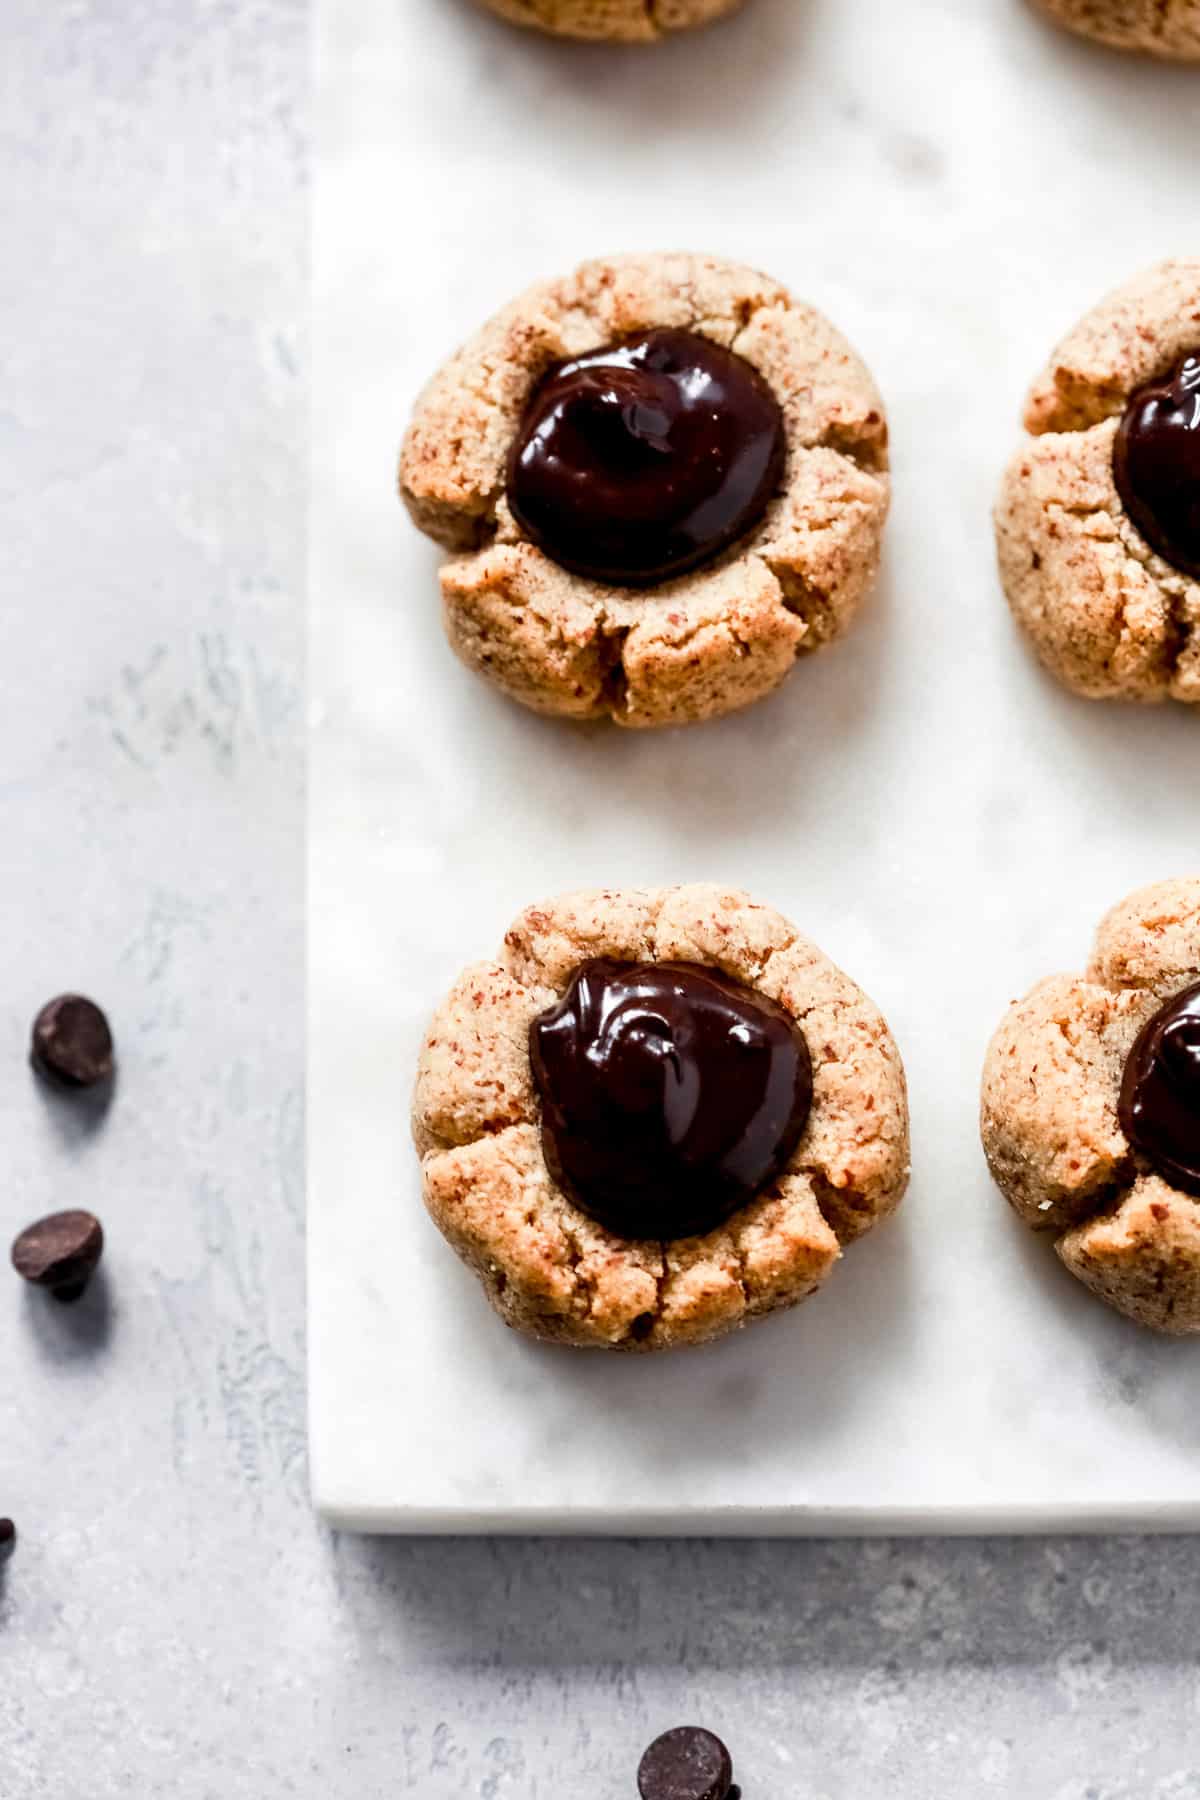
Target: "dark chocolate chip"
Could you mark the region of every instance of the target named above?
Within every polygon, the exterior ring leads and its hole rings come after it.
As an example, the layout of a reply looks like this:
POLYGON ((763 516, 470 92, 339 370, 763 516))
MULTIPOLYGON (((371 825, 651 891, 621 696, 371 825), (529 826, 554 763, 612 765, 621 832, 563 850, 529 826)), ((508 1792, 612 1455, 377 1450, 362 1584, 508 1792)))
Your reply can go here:
POLYGON ((700 1727, 684 1726, 668 1731, 656 1739, 644 1753, 638 1771, 638 1787, 641 1800, 734 1800, 737 1790, 732 1788, 732 1762, 726 1746, 712 1733, 700 1727))
POLYGON ((99 1220, 88 1211, 68 1210, 44 1218, 27 1227, 14 1241, 11 1252, 12 1265, 25 1280, 49 1290, 54 1298, 63 1302, 77 1301, 83 1294, 100 1261, 104 1245, 104 1234, 99 1220))
POLYGON ((623 1237, 668 1240, 699 1234, 722 1222, 780 1174, 803 1131, 812 1101, 812 1069, 807 1044, 793 1017, 777 1002, 709 966, 673 962, 637 964, 594 958, 576 969, 561 1001, 535 1019, 530 1030, 531 1063, 542 1106, 542 1136, 547 1163, 555 1180, 580 1208, 623 1237))
POLYGON ((768 384, 753 366, 734 352, 698 334, 679 329, 654 329, 552 367, 534 391, 508 459, 507 494, 512 513, 523 532, 564 568, 600 581, 635 586, 653 585, 710 561, 755 526, 781 483, 787 449, 782 411, 768 384))
POLYGON ((113 1038, 105 1015, 95 1003, 82 996, 67 993, 48 1002, 37 1015, 32 1030, 31 1059, 36 1069, 57 1083, 72 1088, 88 1088, 111 1077, 114 1058, 113 1038))
POLYGON ((0 1518, 0 1563, 4 1562, 14 1552, 16 1541, 16 1530, 13 1520, 6 1518, 0 1518))
POLYGON ((1128 514, 1149 546, 1185 575, 1200 577, 1200 352, 1199 348, 1182 357, 1167 377, 1136 390, 1127 405, 1115 438, 1113 464, 1117 488, 1128 514))
POLYGON ((1198 982, 1169 999, 1148 1021, 1136 1039, 1125 1066, 1119 1102, 1119 1121, 1127 1139, 1172 1186, 1200 1197, 1200 986, 1198 982))

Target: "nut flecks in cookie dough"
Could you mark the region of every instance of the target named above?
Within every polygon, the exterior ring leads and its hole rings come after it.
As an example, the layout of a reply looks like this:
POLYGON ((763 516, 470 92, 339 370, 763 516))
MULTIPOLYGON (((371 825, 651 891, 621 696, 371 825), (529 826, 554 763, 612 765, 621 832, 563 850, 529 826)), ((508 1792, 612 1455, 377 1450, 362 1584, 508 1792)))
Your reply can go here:
POLYGON ((1185 575, 1200 579, 1200 350, 1186 354, 1164 380, 1147 384, 1130 398, 1118 428, 1114 448, 1114 471, 1117 488, 1127 512, 1152 549, 1185 575))
POLYGON ((561 1000, 534 1020, 530 1033, 531 1060, 542 1112, 543 1148, 552 1177, 574 1203, 619 1236, 670 1240, 698 1235, 722 1223, 782 1173, 803 1129, 812 1101, 811 1060, 802 1032, 784 1006, 714 968, 689 963, 630 963, 593 957, 576 968, 561 1000))
POLYGON ((1169 999, 1142 1029, 1127 1060, 1119 1104, 1119 1121, 1128 1141, 1168 1182, 1200 1198, 1200 983, 1195 983, 1169 999))
POLYGON ((663 253, 587 263, 568 277, 533 288, 491 321, 437 374, 418 400, 401 455, 400 491, 416 524, 451 553, 441 572, 444 623, 450 643, 465 663, 533 710, 582 720, 606 717, 639 729, 698 721, 751 704, 777 687, 802 657, 844 634, 875 579, 889 498, 886 421, 878 392, 859 359, 829 322, 756 271, 705 256, 663 253), (535 388, 552 367, 659 329, 696 334, 745 361, 766 384, 782 411, 787 450, 781 480, 758 524, 709 564, 645 589, 607 584, 567 571, 528 538, 515 517, 508 490, 509 459, 535 388))
POLYGON ((885 1021, 859 988, 779 915, 737 891, 702 884, 675 888, 592 890, 530 907, 513 923, 497 961, 468 969, 439 1009, 426 1036, 416 1083, 413 1120, 427 1208, 444 1236, 475 1273, 500 1317, 529 1336, 567 1344, 646 1352, 704 1342, 809 1296, 827 1280, 846 1245, 896 1208, 908 1180, 908 1118, 903 1069, 885 1021), (595 957, 633 964, 688 963, 713 968, 783 1007, 803 1033, 812 1061, 812 1105, 800 1136, 778 1177, 722 1223, 692 1237, 634 1239, 613 1233, 571 1201, 546 1166, 540 1102, 529 1056, 529 1032, 536 1019, 560 1002, 579 966, 595 957))
POLYGON ((1065 27, 1113 48, 1178 60, 1200 60, 1200 0, 1035 0, 1042 10, 1065 27))
POLYGON ((571 38, 624 43, 653 43, 671 34, 710 23, 738 9, 745 0, 482 0, 483 6, 512 23, 571 38))
MULTIPOLYGON (((1000 576, 1012 611, 1048 670, 1072 690, 1090 698, 1200 702, 1200 583, 1187 566, 1167 560, 1167 536, 1176 549, 1186 529, 1187 505, 1177 488, 1163 502, 1170 517, 1152 542, 1122 498, 1121 487, 1151 487, 1146 440, 1139 445, 1137 481, 1119 481, 1122 430, 1152 385, 1169 382, 1200 341, 1200 262, 1200 257, 1164 263, 1134 279, 1095 308, 1061 343, 1027 399, 1026 435, 1004 477, 995 517, 1000 576)), ((1154 414, 1156 446, 1169 438, 1189 456, 1192 439, 1177 410, 1169 423, 1161 408, 1154 414)))
POLYGON ((1035 1230, 1053 1232, 1062 1263, 1107 1303, 1143 1325, 1174 1335, 1200 1333, 1200 1191, 1187 1183, 1186 1095, 1197 1095, 1197 1016, 1187 1011, 1187 997, 1200 987, 1200 881, 1200 877, 1160 883, 1133 894, 1110 912, 1101 924, 1086 976, 1052 976, 1011 1007, 989 1046, 982 1083, 981 1136, 991 1172, 1013 1208, 1035 1230), (1134 1122, 1135 1097, 1161 1099, 1164 1081, 1171 1083, 1171 1102, 1153 1132, 1148 1109, 1134 1122), (1162 1066, 1164 1027, 1180 1032, 1168 1053, 1171 1068, 1162 1066))
POLYGON ((779 483, 787 450, 781 410, 765 381, 747 361, 696 333, 672 329, 651 331, 552 367, 535 390, 508 459, 508 494, 514 520, 560 566, 593 579, 621 585, 652 585, 711 561, 760 520, 779 483))

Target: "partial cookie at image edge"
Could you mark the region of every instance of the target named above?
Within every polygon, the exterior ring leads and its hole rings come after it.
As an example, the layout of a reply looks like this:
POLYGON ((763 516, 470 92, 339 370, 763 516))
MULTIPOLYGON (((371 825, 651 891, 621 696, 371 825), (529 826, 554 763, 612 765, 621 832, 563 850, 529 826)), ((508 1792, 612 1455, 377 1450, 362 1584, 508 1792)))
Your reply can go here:
POLYGON ((1118 489, 1113 456, 1120 418, 1132 397, 1200 344, 1200 258, 1170 260, 1141 273, 1102 300, 1063 339, 1030 390, 1025 409, 1026 432, 1003 477, 994 518, 1000 580, 1012 612, 1045 668, 1070 690, 1088 699, 1200 703, 1200 583, 1155 551, 1130 518, 1118 489))
POLYGON ((1171 1186, 1128 1141, 1118 1113, 1125 1067, 1139 1033, 1170 996, 1200 979, 1200 876, 1157 883, 1129 895, 1103 917, 1085 976, 1049 976, 1010 1006, 987 1048, 981 1084, 980 1136, 990 1171, 1002 1193, 1027 1227, 1052 1235, 1064 1266, 1109 1305, 1137 1323, 1171 1336, 1200 1334, 1200 1198, 1171 1186))

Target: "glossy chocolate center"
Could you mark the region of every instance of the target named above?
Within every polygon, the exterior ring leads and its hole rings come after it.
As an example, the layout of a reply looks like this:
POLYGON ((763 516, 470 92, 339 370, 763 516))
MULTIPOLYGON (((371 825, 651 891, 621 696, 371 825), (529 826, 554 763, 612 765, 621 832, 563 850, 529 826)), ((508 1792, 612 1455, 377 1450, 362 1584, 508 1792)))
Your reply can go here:
POLYGON ((566 569, 606 583, 638 586, 660 582, 712 559, 758 522, 782 479, 786 444, 782 413, 767 383, 745 359, 702 336, 680 329, 657 329, 554 366, 535 389, 508 461, 508 501, 523 533, 566 569))
POLYGON ((1119 1122, 1128 1140, 1171 1185, 1200 1196, 1200 986, 1199 982, 1170 999, 1142 1028, 1126 1064, 1119 1104, 1119 1122))
POLYGON ((1152 548, 1181 572, 1200 579, 1200 348, 1185 355, 1165 379, 1142 387, 1131 397, 1120 424, 1114 446, 1114 470, 1118 491, 1129 516, 1152 548))
POLYGON ((812 1101, 812 1065, 804 1037, 783 1006, 714 969, 687 963, 636 964, 595 958, 578 967, 561 1001, 533 1021, 530 1033, 531 1064, 542 1103, 542 1134, 547 1163, 556 1181, 581 1209, 621 1236, 665 1240, 699 1234, 721 1223, 780 1173, 802 1134, 812 1101))

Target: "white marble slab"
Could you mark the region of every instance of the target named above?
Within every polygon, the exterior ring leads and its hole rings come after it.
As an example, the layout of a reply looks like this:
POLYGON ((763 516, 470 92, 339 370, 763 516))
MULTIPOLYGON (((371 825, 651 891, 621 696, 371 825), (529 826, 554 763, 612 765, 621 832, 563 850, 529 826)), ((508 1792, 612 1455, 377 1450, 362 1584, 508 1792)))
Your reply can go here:
POLYGON ((367 1530, 796 1531, 1200 1524, 1200 1348, 1145 1336, 1091 1300, 1011 1217, 987 1180, 974 1125, 980 1057, 1004 1004, 1039 975, 1080 964, 1102 908, 1135 884, 1196 867, 1197 720, 1078 703, 1043 678, 1012 631, 994 576, 988 512, 1025 386, 1056 335, 1105 289, 1145 262, 1195 244, 1198 78, 1097 53, 1041 26, 1018 0, 753 0, 737 23, 648 54, 558 46, 510 32, 451 0, 326 0, 320 12, 313 421, 310 1078, 310 1351, 314 1495, 330 1519, 367 1530), (530 280, 604 249, 706 247, 762 265, 831 313, 875 368, 892 414, 896 487, 883 586, 859 630, 750 714, 696 731, 645 736, 558 727, 514 709, 460 669, 442 642, 432 551, 393 499, 394 451, 423 378, 478 321, 530 280), (426 1016, 463 961, 491 953, 520 904, 577 884, 711 878, 735 880, 790 914, 877 997, 895 1027, 910 1073, 915 1154, 911 1194, 898 1220, 855 1248, 820 1299, 711 1350, 651 1361, 528 1346, 497 1323, 424 1216, 406 1122, 413 1061, 426 1016))

